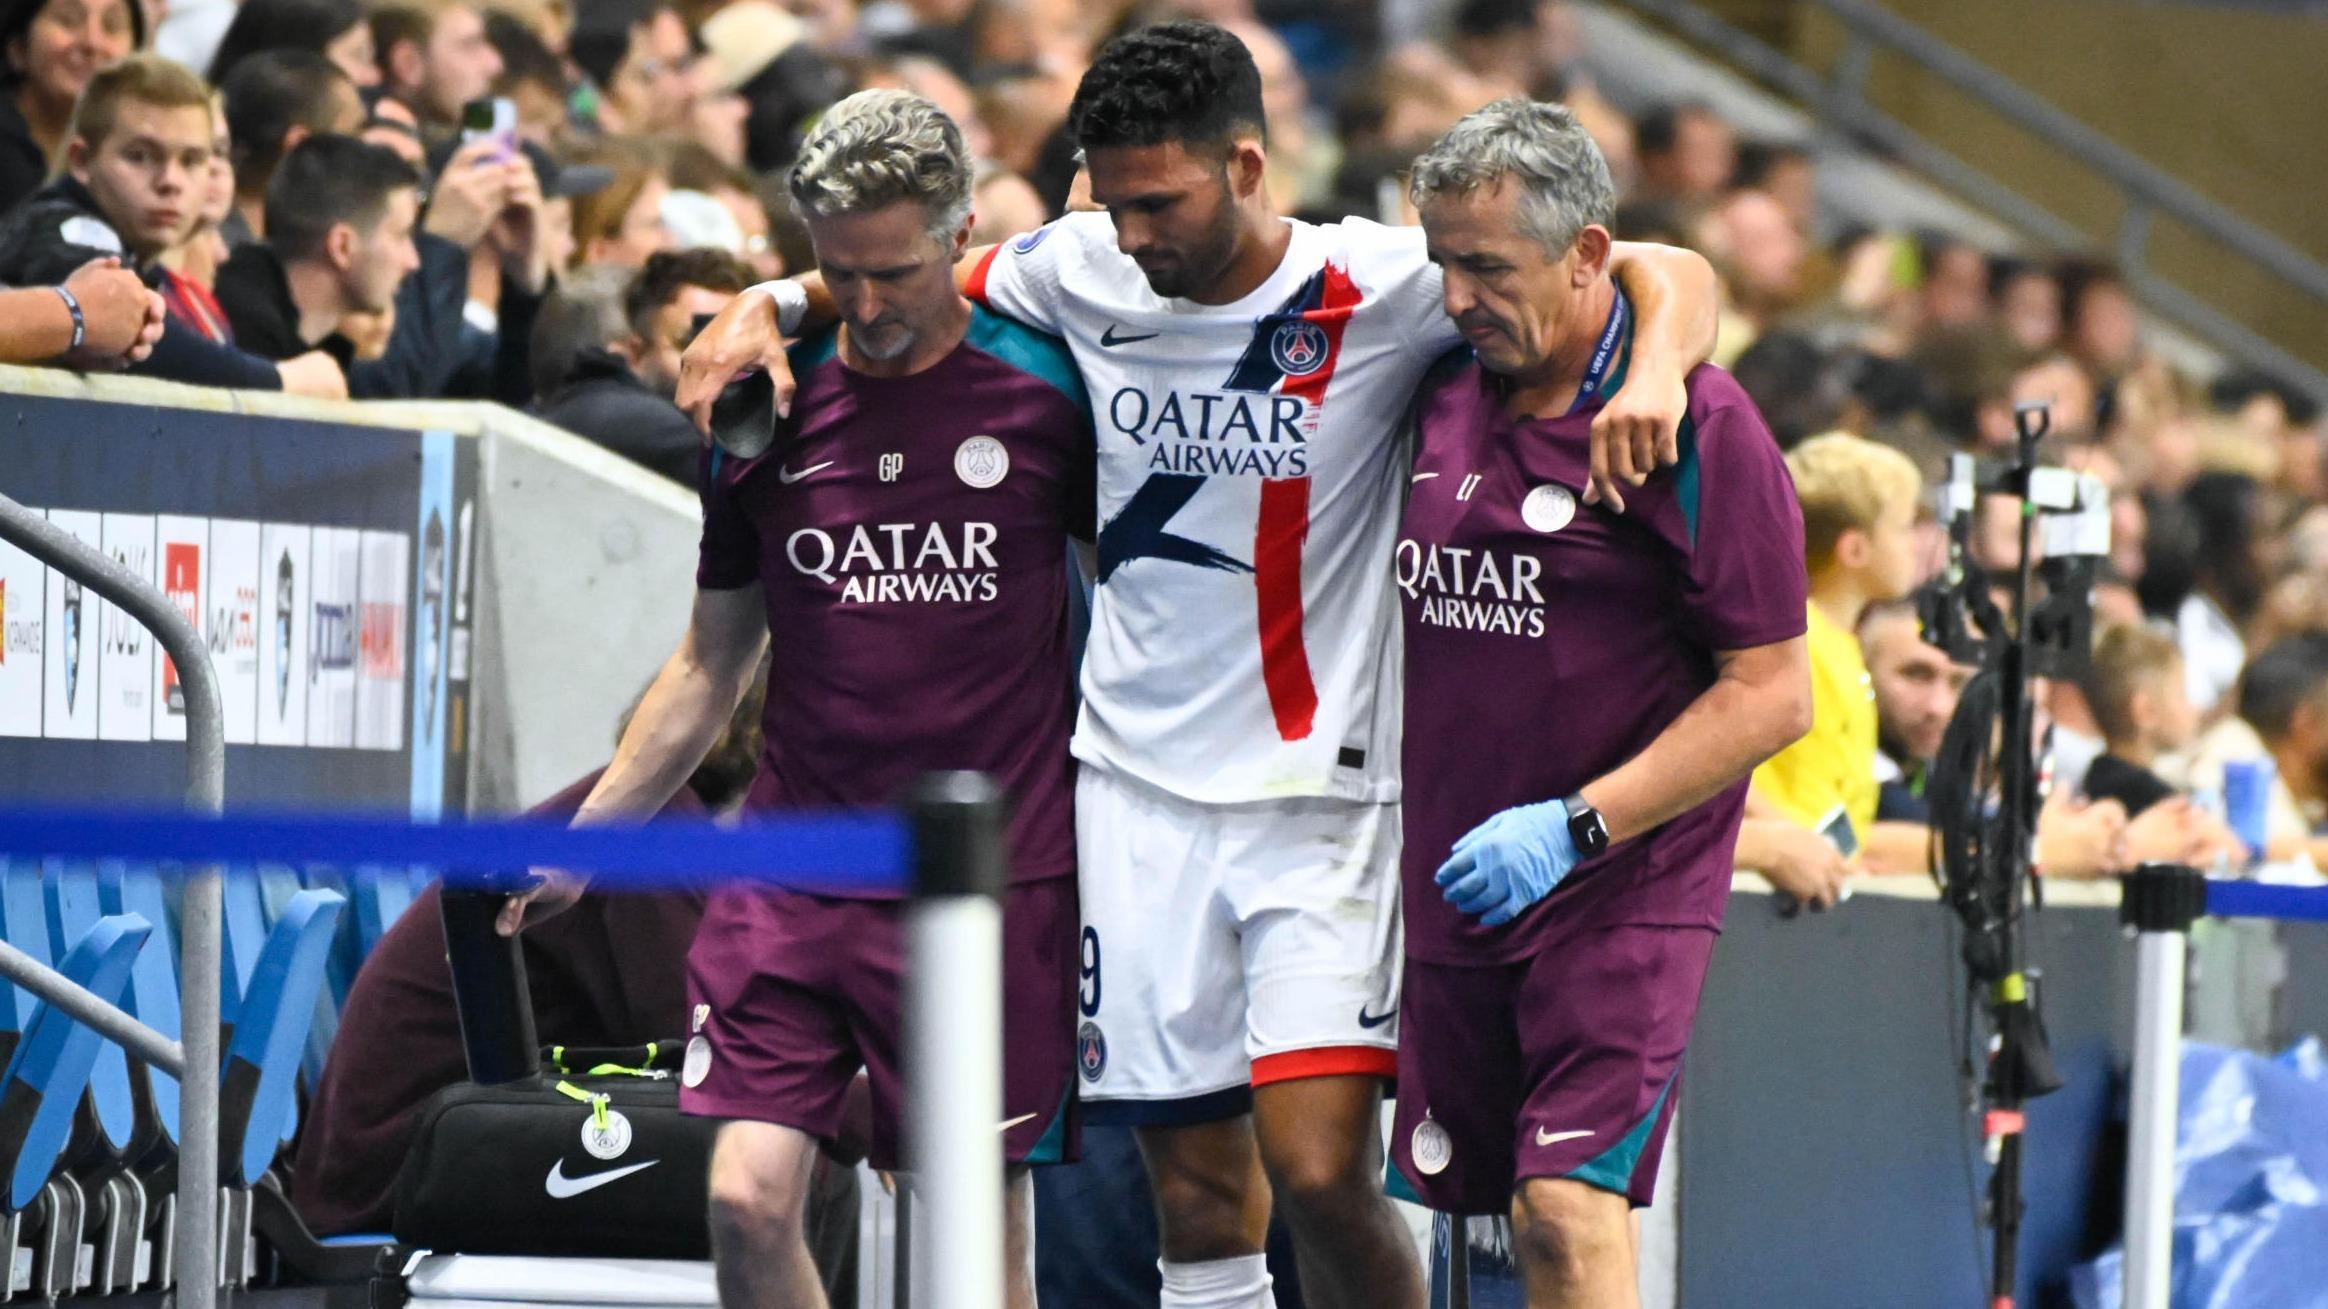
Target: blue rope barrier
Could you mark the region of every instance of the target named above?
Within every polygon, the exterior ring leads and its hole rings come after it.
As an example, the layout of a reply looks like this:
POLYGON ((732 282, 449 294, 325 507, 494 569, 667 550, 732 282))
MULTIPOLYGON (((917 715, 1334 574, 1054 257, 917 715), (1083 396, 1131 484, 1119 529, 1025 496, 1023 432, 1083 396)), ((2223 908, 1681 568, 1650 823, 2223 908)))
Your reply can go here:
POLYGON ((751 880, 815 891, 897 893, 910 889, 911 837, 902 819, 886 814, 819 814, 766 819, 724 827, 701 821, 661 821, 638 827, 569 827, 560 822, 521 818, 418 824, 398 819, 364 816, 240 815, 224 819, 142 812, 0 809, 0 853, 181 862, 424 865, 450 873, 515 873, 537 865, 586 872, 601 886, 633 890, 693 886, 716 880, 751 880))
POLYGON ((2328 922, 2328 887, 2307 887, 2224 880, 2211 880, 2207 883, 2206 911, 2210 916, 2267 918, 2271 919, 2328 922))

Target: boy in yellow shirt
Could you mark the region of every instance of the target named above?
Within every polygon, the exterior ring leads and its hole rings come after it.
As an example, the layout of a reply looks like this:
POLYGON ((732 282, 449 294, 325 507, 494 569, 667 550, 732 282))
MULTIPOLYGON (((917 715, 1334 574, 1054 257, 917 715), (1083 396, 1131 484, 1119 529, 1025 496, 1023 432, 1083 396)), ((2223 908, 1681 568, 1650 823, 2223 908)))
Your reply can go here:
MULTIPOLYGON (((1866 607, 1906 596, 1918 582, 1915 522, 1923 484, 1910 459, 1887 446, 1838 432, 1805 440, 1786 456, 1803 512, 1809 587, 1807 632, 1815 713, 1809 733, 1754 770, 1749 820, 1782 821, 1826 835, 1846 857, 1856 855, 1872 871, 1911 871, 1922 866, 1927 836, 1920 825, 1887 823, 1877 830, 1877 708, 1855 629, 1866 607)), ((1742 863, 1757 843, 1749 832, 1741 840, 1742 863)))

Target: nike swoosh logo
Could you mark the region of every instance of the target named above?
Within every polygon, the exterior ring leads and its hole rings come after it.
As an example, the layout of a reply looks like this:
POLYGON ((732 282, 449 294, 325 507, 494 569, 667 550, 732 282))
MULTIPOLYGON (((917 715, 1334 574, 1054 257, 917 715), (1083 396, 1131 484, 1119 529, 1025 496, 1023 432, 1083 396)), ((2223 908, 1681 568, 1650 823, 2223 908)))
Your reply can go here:
POLYGON ((1568 1140, 1593 1136, 1594 1132, 1590 1130, 1581 1130, 1551 1133, 1540 1127, 1535 1132, 1536 1145, 1545 1146, 1568 1140))
POLYGON ((1363 1005, 1357 1020, 1362 1028, 1369 1029, 1380 1027, 1395 1018, 1399 1010, 1395 1008, 1378 1015, 1369 1014, 1363 1005))
POLYGON ((1038 1116, 1032 1112, 1002 1122, 999 1127, 999 1132, 1006 1133, 1013 1128, 1033 1120, 1038 1116))
POLYGON ((1435 472, 1422 472, 1411 475, 1410 482, 1414 483, 1435 478, 1441 475, 1435 472))
POLYGON ((569 1178, 563 1174, 561 1160, 554 1164, 545 1180, 545 1191, 553 1199, 571 1198, 656 1165, 660 1160, 650 1160, 641 1163, 577 1178, 569 1178))
POLYGON ((1116 335, 1116 326, 1112 324, 1103 331, 1100 344, 1107 348, 1153 339, 1161 333, 1151 333, 1142 335, 1122 336, 1116 335))
POLYGON ((779 477, 781 482, 787 485, 795 483, 815 473, 831 466, 834 461, 826 461, 802 469, 796 472, 779 466, 779 477))

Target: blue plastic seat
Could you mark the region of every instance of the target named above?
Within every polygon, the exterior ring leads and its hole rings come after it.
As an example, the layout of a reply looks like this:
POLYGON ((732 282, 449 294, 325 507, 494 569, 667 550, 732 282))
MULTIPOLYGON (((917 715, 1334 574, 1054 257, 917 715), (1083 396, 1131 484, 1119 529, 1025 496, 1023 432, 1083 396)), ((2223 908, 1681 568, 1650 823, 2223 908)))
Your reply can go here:
MULTIPOLYGON (((336 1035, 338 1015, 356 971, 353 923, 339 924, 327 949, 325 987, 317 992, 313 1014, 309 1020, 300 1073, 303 1083, 311 1088, 319 1084, 330 1046, 336 1035)), ((345 883, 337 871, 327 866, 309 866, 296 870, 286 865, 260 865, 258 877, 270 927, 279 925, 291 902, 304 889, 324 890, 345 897, 345 883)))
MULTIPOLYGON (((99 863, 97 881, 100 906, 107 915, 134 913, 155 926, 154 936, 135 962, 125 1010, 158 1033, 173 1041, 181 1037, 180 982, 174 933, 159 874, 152 864, 105 861, 99 863)), ((142 1090, 168 1147, 175 1149, 179 1139, 179 1092, 176 1080, 163 1069, 138 1061, 136 1072, 142 1075, 142 1090)))
MULTIPOLYGON (((46 911, 39 858, 0 857, 0 937, 44 965, 52 962, 53 956, 49 949, 46 911)), ((11 1054, 40 1005, 37 996, 0 977, 0 1057, 11 1054)))
MULTIPOLYGON (((102 1050, 114 1047, 91 1029, 45 1004, 38 1006, 0 1080, 0 1163, 9 1177, 8 1212, 23 1212, 38 1198, 70 1140, 74 1116, 102 1050)), ((59 971, 100 998, 118 1005, 129 987, 133 962, 153 929, 141 916, 126 914, 100 918, 66 953, 59 971)))
MULTIPOLYGON (((81 860, 46 859, 42 871, 51 949, 57 957, 64 957, 102 918, 96 868, 81 860)), ((138 1117, 126 1054, 120 1046, 105 1041, 98 1052, 89 1080, 89 1093, 101 1139, 100 1147, 116 1158, 127 1158, 138 1145, 138 1117)))
POLYGON ((416 889, 413 871, 400 866, 365 866, 357 871, 350 888, 355 914, 358 968, 369 956, 381 938, 410 904, 416 889))
POLYGON ((226 867, 222 875, 222 907, 221 946, 223 974, 221 989, 221 1031, 230 1035, 241 996, 247 989, 267 937, 267 915, 258 870, 248 865, 226 867))
POLYGON ((245 988, 221 1077, 221 1180, 224 1185, 250 1188, 264 1175, 296 1116, 296 1089, 310 1018, 324 992, 326 965, 346 900, 326 890, 302 890, 286 901, 245 988))

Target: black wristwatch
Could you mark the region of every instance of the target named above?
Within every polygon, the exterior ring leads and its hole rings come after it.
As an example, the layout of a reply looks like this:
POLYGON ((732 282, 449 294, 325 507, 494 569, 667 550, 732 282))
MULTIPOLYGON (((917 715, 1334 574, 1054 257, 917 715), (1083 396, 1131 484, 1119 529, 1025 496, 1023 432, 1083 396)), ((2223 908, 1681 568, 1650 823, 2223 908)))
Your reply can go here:
POLYGON ((1584 799, 1580 793, 1566 798, 1562 803, 1566 811, 1569 833, 1581 859, 1588 860, 1598 856, 1607 850, 1610 840, 1607 826, 1600 812, 1584 799))

